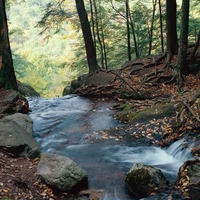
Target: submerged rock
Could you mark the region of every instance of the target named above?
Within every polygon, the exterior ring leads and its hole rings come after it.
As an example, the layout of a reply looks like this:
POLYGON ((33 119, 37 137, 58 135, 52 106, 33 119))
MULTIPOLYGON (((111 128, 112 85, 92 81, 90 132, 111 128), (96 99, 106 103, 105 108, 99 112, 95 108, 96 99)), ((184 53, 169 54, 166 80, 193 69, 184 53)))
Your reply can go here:
POLYGON ((63 156, 56 155, 48 153, 44 153, 41 155, 41 159, 38 165, 38 173, 44 181, 45 183, 54 188, 63 191, 67 191, 78 190, 82 188, 80 187, 86 188, 87 186, 87 176, 88 178, 86 171, 79 167, 74 161, 67 157, 63 156))
POLYGON ((146 197, 157 193, 162 191, 168 189, 168 185, 167 184, 168 182, 162 173, 161 170, 155 168, 141 163, 135 163, 131 168, 126 175, 125 183, 130 192, 137 197, 142 198, 142 197, 146 197))

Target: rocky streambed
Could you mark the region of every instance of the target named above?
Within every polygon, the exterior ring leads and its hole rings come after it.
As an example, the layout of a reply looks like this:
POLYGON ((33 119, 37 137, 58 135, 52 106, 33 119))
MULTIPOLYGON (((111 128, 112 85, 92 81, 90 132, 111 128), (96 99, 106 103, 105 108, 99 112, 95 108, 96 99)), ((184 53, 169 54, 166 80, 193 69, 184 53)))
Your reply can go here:
MULTIPOLYGON (((7 152, 18 159, 24 156, 32 160, 40 168, 37 172, 44 181, 54 189, 56 188, 60 190, 60 196, 55 193, 48 187, 41 192, 41 198, 51 199, 58 199, 62 197, 67 199, 86 198, 107 199, 111 200, 120 199, 136 199, 151 195, 148 199, 176 197, 176 199, 181 199, 191 195, 193 200, 198 193, 198 169, 199 163, 198 158, 188 161, 185 161, 192 158, 190 153, 192 148, 198 148, 198 144, 191 146, 194 142, 188 137, 186 143, 181 140, 173 146, 164 149, 159 146, 159 142, 162 141, 163 126, 167 124, 170 120, 166 117, 158 118, 153 117, 138 121, 126 126, 120 124, 111 116, 115 113, 110 108, 114 102, 103 99, 92 101, 88 99, 74 96, 67 96, 62 98, 46 99, 36 97, 32 98, 28 98, 31 110, 29 116, 22 114, 17 114, 5 117, 0 121, 1 125, 1 136, 6 136, 0 141, 8 141, 8 145, 4 142, 1 143, 1 147, 7 152), (140 178, 145 178, 146 184, 139 187, 144 189, 143 193, 131 190, 127 184, 133 184, 134 178, 131 182, 126 184, 126 175, 134 163, 142 163, 145 165, 142 169, 142 174, 147 174, 147 176, 137 176, 140 178), (167 177, 166 186, 159 188, 160 183, 156 183, 150 179, 150 175, 146 169, 146 165, 155 167, 161 171, 167 177), (71 179, 72 183, 76 177, 77 188, 68 184, 67 188, 58 186, 58 182, 52 179, 54 174, 58 177, 67 177, 60 179, 62 184, 71 179), (87 188, 87 189, 72 197, 68 192, 69 190, 80 189, 80 186, 87 188), (55 173, 61 172, 63 168, 68 170, 60 174, 55 173), (150 189, 149 181, 153 183, 152 190, 150 189), (33 134, 32 131, 32 122, 30 118, 34 121, 33 134), (177 175, 179 167, 186 162, 180 169, 178 176, 177 175), (41 165, 45 159, 47 163, 43 164, 44 170, 41 165), (45 180, 47 173, 49 173, 49 178, 45 180), (32 134, 38 143, 33 141, 32 134), (42 152, 48 152, 40 155, 40 148, 42 152), (80 174, 74 172, 75 167, 80 174), (31 139, 25 140, 29 135, 31 139), (18 131, 20 136, 15 136, 18 131), (17 140, 17 145, 12 143, 17 140), (73 170, 69 174, 69 168, 73 170), (152 192, 147 194, 147 190, 152 192), (21 136, 22 132, 25 136, 21 136), (37 159, 41 155, 41 159, 37 159)), ((2 183, 0 187, 2 197, 8 195, 6 191, 12 191, 2 183)), ((21 176, 19 182, 27 184, 21 176)), ((136 180, 145 183, 144 179, 136 180)), ((141 173, 141 164, 139 164, 139 170, 141 173)), ((14 178, 9 180, 14 182, 14 178)))

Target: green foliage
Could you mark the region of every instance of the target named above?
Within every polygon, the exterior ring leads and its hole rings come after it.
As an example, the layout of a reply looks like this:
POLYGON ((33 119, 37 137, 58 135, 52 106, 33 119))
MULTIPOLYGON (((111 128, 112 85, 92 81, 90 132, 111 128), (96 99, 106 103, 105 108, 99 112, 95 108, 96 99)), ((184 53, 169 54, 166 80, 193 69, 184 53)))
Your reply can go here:
MULTIPOLYGON (((37 91, 39 92, 41 96, 48 97, 58 96, 62 95, 63 88, 68 84, 70 84, 70 81, 78 76, 78 69, 71 69, 75 59, 76 43, 77 32, 75 31, 69 32, 62 30, 58 33, 54 34, 50 32, 39 36, 41 29, 35 26, 42 15, 41 5, 45 5, 48 1, 43 1, 33 0, 28 2, 24 2, 20 4, 13 4, 10 8, 8 13, 9 19, 10 38, 14 64, 17 78, 22 82, 29 84, 37 91)), ((65 29, 72 29, 70 24, 65 24, 65 29)))
MULTIPOLYGON (((75 78, 80 75, 88 72, 87 63, 84 44, 77 13, 76 14, 75 2, 70 0, 61 1, 53 0, 33 0, 29 1, 17 0, 8 0, 8 14, 10 38, 15 70, 18 79, 23 82, 31 85, 44 97, 60 96, 64 87, 69 84, 75 78)), ((97 15, 99 24, 103 27, 99 30, 101 35, 103 28, 108 64, 108 69, 119 68, 127 61, 127 34, 125 12, 126 14, 125 0, 112 0, 104 1, 96 0, 98 11, 97 15)), ((141 57, 147 55, 149 46, 149 34, 152 15, 152 1, 148 0, 144 1, 135 0, 130 2, 131 17, 133 21, 138 47, 139 53, 141 57)), ((198 0, 191 2, 190 14, 189 43, 194 43, 198 33, 200 4, 198 0)), ((158 7, 156 7, 152 46, 152 54, 160 53, 160 21, 158 7)), ((163 3, 162 7, 163 29, 165 32, 165 4, 163 3)), ((85 1, 85 5, 88 12, 88 18, 91 19, 90 6, 89 1, 85 1)), ((133 38, 131 34, 132 60, 135 56, 133 38)), ((100 47, 97 42, 97 55, 98 61, 100 64, 100 47)), ((178 5, 178 32, 179 30, 179 14, 181 1, 177 1, 178 5)))

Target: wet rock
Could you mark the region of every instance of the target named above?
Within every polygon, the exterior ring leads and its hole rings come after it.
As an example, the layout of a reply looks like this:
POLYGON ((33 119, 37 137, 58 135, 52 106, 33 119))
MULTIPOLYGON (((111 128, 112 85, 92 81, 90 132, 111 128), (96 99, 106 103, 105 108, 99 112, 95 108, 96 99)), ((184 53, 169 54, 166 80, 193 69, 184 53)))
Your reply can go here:
POLYGON ((182 105, 182 103, 178 102, 172 102, 164 104, 159 104, 150 108, 148 108, 148 107, 140 111, 136 112, 132 107, 128 106, 124 105, 126 106, 119 108, 122 109, 115 114, 115 118, 120 121, 123 122, 130 124, 132 124, 135 122, 146 120, 146 119, 157 118, 165 116, 170 116, 174 114, 182 105))
POLYGON ((19 93, 25 96, 38 96, 39 98, 40 94, 36 91, 35 90, 35 89, 29 85, 27 84, 22 83, 19 81, 17 81, 18 89, 19 93))
POLYGON ((0 118, 1 118, 6 114, 11 114, 19 112, 20 113, 28 113, 29 109, 28 101, 18 92, 13 90, 10 90, 0 89, 0 118))
POLYGON ((68 86, 66 86, 63 91, 62 96, 69 95, 69 94, 73 94, 74 93, 74 89, 73 91, 72 87, 68 86))
POLYGON ((17 123, 23 128, 30 134, 32 135, 33 123, 33 122, 29 116, 24 114, 19 113, 15 113, 15 114, 8 116, 4 117, 7 119, 9 119, 15 121, 17 123))
POLYGON ((93 74, 90 75, 86 74, 81 75, 78 79, 72 81, 71 83, 71 87, 74 92, 77 93, 81 92, 82 88, 83 86, 85 90, 85 87, 90 86, 98 87, 99 86, 105 86, 115 79, 116 75, 109 73, 105 71, 98 71, 93 74))
POLYGON ((80 190, 82 186, 83 187, 86 188, 87 186, 87 175, 86 171, 81 168, 73 161, 67 157, 63 156, 56 155, 48 153, 44 153, 41 155, 41 159, 38 165, 38 173, 45 182, 47 184, 53 188, 63 191, 73 191, 80 190))
POLYGON ((141 163, 135 163, 131 168, 126 175, 125 183, 129 191, 138 198, 147 197, 151 195, 155 194, 164 190, 168 189, 168 185, 167 184, 168 182, 162 173, 161 170, 155 168, 141 163))
POLYGON ((189 160, 184 163, 179 169, 179 170, 174 186, 175 184, 175 189, 180 190, 182 193, 182 197, 185 199, 199 199, 200 195, 200 160, 198 159, 196 160, 189 160))
POLYGON ((80 199, 81 198, 89 199, 90 200, 90 199, 99 200, 103 200, 105 196, 106 193, 105 190, 100 189, 96 190, 98 189, 87 189, 89 190, 84 190, 80 191, 78 195, 80 199))
MULTIPOLYGON (((11 153, 16 156, 27 156, 27 153, 30 151, 40 152, 40 149, 38 144, 35 140, 30 133, 29 133, 22 127, 16 122, 11 119, 7 118, 3 118, 0 122, 0 147, 4 148, 7 151, 11 153)), ((35 157, 37 157, 40 155, 36 154, 35 153, 35 157)))

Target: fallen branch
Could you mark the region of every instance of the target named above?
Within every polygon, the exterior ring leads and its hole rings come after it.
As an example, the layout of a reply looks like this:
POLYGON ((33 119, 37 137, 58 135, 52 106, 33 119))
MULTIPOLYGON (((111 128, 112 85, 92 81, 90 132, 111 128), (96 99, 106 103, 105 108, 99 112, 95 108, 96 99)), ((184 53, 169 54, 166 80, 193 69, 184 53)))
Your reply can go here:
POLYGON ((198 116, 196 116, 194 112, 191 108, 186 102, 184 99, 183 103, 188 110, 199 123, 200 121, 200 120, 198 116))

